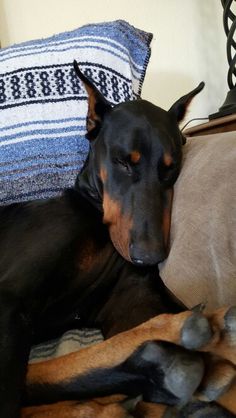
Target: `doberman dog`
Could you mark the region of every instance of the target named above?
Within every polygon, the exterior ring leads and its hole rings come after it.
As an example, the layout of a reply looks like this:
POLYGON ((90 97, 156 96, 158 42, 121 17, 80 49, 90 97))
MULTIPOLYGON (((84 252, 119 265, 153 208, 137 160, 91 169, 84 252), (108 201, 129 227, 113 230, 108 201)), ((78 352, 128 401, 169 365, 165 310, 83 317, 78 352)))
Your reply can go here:
MULTIPOLYGON (((142 396, 144 402, 138 403, 132 416, 160 417, 166 413, 166 407, 148 402, 174 405, 187 403, 203 379, 204 369, 202 355, 191 350, 210 350, 216 354, 223 349, 227 360, 234 361, 235 356, 220 332, 223 327, 233 333, 234 310, 220 311, 208 318, 199 313, 186 311, 167 291, 158 276, 157 264, 165 258, 169 232, 172 189, 180 171, 183 137, 178 127, 192 98, 203 89, 203 83, 175 103, 168 112, 144 100, 138 100, 111 106, 89 79, 84 76, 75 62, 75 71, 87 90, 88 97, 87 137, 90 142, 90 152, 82 170, 77 177, 74 188, 53 199, 14 204, 0 208, 0 336, 0 418, 51 417, 122 418, 131 416, 123 396, 142 396), (48 362, 27 366, 29 351, 32 344, 60 334, 67 329, 74 327, 101 327, 105 339, 103 343, 48 362), (106 395, 123 394, 108 401, 106 395), (227 326, 223 325, 223 318, 227 318, 227 326), (22 405, 42 405, 30 406, 21 409, 22 405), (85 404, 79 401, 90 398, 85 404)), ((215 389, 211 379, 211 393, 220 393, 219 384, 215 389)))

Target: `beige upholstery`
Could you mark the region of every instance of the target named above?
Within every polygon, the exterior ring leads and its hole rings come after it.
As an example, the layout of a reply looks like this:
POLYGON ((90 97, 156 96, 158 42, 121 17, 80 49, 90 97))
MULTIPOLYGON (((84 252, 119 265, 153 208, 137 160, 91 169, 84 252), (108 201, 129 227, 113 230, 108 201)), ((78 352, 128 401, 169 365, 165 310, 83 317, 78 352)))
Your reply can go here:
POLYGON ((160 274, 167 287, 189 308, 201 302, 207 302, 207 309, 210 310, 223 305, 236 304, 236 132, 229 132, 192 138, 188 140, 184 148, 184 156, 183 167, 175 188, 172 217, 171 236, 171 247, 169 256, 166 262, 160 265, 160 274))

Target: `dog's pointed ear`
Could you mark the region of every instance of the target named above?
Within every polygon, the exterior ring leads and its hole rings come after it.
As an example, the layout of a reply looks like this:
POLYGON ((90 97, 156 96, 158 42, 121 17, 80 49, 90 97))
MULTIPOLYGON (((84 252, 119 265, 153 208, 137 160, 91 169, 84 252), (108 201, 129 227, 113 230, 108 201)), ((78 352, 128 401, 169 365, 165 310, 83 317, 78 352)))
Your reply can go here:
POLYGON ((204 88, 205 84, 204 82, 201 82, 196 88, 187 94, 183 96, 173 104, 169 110, 170 113, 174 114, 177 120, 177 122, 181 122, 184 118, 189 105, 196 94, 197 94, 204 88))
POLYGON ((86 137, 90 140, 92 140, 96 138, 99 132, 104 115, 112 108, 111 104, 106 100, 92 82, 92 81, 85 76, 80 70, 77 62, 74 60, 73 64, 76 73, 82 82, 87 92, 88 96, 88 103, 87 126, 87 133, 86 137))

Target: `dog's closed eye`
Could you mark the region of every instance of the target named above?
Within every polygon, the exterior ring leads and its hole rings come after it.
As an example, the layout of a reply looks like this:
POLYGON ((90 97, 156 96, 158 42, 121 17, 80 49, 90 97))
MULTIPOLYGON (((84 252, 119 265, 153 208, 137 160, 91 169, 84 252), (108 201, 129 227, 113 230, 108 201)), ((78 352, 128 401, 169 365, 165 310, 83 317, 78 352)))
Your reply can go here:
POLYGON ((130 175, 132 174, 132 170, 131 166, 127 160, 125 159, 123 159, 118 157, 113 160, 115 164, 117 164, 120 169, 125 172, 126 172, 126 174, 130 175))

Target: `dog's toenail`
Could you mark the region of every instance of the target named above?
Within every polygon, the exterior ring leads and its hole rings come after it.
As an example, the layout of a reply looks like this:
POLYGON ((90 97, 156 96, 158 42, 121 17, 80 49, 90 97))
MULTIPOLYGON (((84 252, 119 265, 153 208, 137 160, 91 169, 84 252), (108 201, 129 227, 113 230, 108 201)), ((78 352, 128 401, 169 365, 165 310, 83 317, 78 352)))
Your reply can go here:
POLYGON ((200 348, 209 342, 213 334, 209 323, 207 319, 202 315, 200 313, 194 312, 191 316, 187 318, 182 329, 181 336, 181 344, 186 348, 192 350, 196 350, 200 348))
POLYGON ((201 304, 195 305, 195 306, 191 308, 191 311, 195 312, 199 312, 201 313, 205 310, 206 306, 207 303, 205 302, 203 303, 199 303, 201 304))
MULTIPOLYGON (((122 407, 128 412, 131 413, 135 408, 138 402, 142 401, 142 395, 139 395, 139 396, 132 398, 128 398, 121 402, 122 407)), ((127 415, 127 417, 129 416, 131 415, 127 415)))

